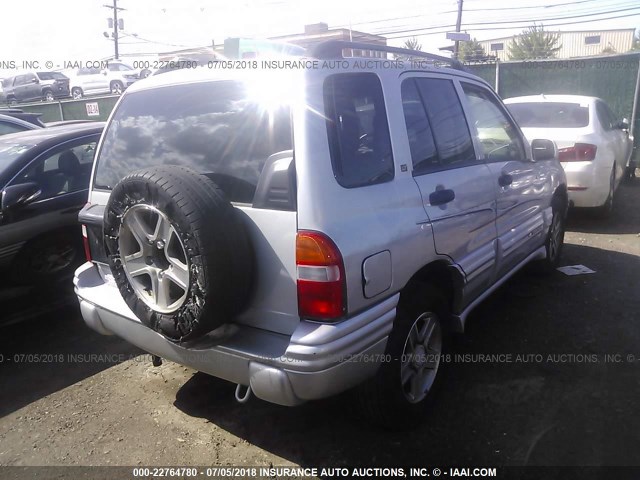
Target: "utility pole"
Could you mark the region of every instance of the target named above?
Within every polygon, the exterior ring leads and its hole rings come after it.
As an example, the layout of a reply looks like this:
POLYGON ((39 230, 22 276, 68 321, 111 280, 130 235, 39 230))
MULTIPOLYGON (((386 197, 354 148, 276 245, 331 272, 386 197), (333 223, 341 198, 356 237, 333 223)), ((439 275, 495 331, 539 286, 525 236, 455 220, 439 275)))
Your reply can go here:
MULTIPOLYGON (((461 27, 461 23, 463 4, 463 0, 458 0, 458 9, 456 25, 456 32, 460 32, 461 27)), ((458 60, 459 52, 459 40, 456 40, 454 44, 454 58, 458 60)))
POLYGON ((121 10, 125 10, 125 9, 117 6, 117 0, 113 0, 113 5, 103 5, 104 7, 109 8, 113 10, 113 31, 112 36, 114 41, 115 55, 115 59, 118 60, 119 58, 119 43, 118 45, 119 37, 119 28, 123 25, 122 20, 119 25, 118 18, 118 11, 121 10))

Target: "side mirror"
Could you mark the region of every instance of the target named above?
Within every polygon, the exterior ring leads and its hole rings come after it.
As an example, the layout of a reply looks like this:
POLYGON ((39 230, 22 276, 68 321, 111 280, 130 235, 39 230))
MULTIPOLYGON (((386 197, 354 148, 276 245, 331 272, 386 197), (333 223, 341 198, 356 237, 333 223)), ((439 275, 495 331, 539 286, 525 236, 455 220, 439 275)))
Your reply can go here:
POLYGON ((106 76, 108 74, 108 70, 106 69, 105 68, 102 72, 102 74, 106 76))
POLYGON ((40 186, 34 182, 29 182, 27 183, 20 184, 7 187, 2 193, 1 204, 1 209, 3 212, 14 208, 27 205, 38 199, 42 193, 40 186))
POLYGON ((557 151, 555 143, 553 141, 545 139, 534 139, 531 143, 532 152, 533 160, 536 161, 552 160, 552 159, 556 158, 557 151))
POLYGON ((39 83, 39 80, 36 78, 32 78, 30 81, 30 83, 37 84, 39 83))
POLYGON ((623 130, 629 130, 629 123, 627 119, 625 118, 622 119, 622 120, 618 122, 615 126, 615 128, 623 130))

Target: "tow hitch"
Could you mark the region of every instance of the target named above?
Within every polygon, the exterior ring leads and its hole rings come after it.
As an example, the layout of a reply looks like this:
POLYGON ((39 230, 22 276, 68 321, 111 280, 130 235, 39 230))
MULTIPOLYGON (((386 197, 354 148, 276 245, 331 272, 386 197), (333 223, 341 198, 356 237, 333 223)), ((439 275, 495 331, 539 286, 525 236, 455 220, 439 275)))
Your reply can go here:
POLYGON ((235 392, 235 396, 236 400, 240 403, 246 403, 249 399, 251 395, 251 386, 246 386, 246 387, 240 384, 238 384, 236 389, 235 392), (243 388, 246 388, 246 392, 241 397, 241 393, 243 388))

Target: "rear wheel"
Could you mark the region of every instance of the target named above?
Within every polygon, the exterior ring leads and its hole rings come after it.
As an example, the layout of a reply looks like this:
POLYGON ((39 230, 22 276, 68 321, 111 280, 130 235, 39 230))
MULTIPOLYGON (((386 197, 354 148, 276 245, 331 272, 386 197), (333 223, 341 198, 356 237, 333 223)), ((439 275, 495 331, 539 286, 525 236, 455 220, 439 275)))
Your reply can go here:
POLYGON ((74 99, 80 99, 83 97, 83 93, 82 89, 78 87, 74 87, 71 92, 74 99))
POLYGON ((112 94, 116 94, 119 95, 123 93, 124 87, 123 83, 119 81, 112 81, 110 85, 110 90, 112 94))
POLYGON ((448 349, 449 337, 446 321, 448 314, 446 299, 442 293, 434 287, 427 285, 421 285, 410 298, 399 305, 395 322, 387 343, 386 356, 389 361, 382 364, 376 376, 361 386, 358 392, 360 407, 369 420, 389 429, 402 430, 416 428, 425 420, 428 413, 428 406, 432 401, 445 373, 446 365, 443 356, 448 349))
POLYGON ((616 177, 615 176, 615 165, 611 173, 610 177, 609 188, 609 192, 607 197, 603 205, 596 208, 595 213, 599 218, 608 218, 612 215, 614 208, 615 184, 616 177))
POLYGON ((52 91, 50 90, 46 90, 43 94, 43 100, 49 102, 53 102, 55 99, 52 91))
POLYGON ((18 103, 16 98, 14 97, 10 97, 7 99, 7 103, 11 106, 16 106, 18 103))
POLYGON ((48 284, 55 282, 68 280, 75 269, 81 264, 84 257, 79 233, 75 231, 61 231, 52 233, 31 242, 24 247, 14 262, 14 277, 20 284, 48 284))

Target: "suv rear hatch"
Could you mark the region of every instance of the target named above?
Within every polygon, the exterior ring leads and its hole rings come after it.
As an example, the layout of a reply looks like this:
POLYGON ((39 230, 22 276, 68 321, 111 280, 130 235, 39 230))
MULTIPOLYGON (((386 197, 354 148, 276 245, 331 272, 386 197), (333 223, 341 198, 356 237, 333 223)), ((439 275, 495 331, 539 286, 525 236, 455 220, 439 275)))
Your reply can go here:
POLYGON ((163 165, 182 165, 211 178, 224 192, 228 200, 242 212, 254 251, 256 277, 250 303, 235 322, 290 335, 299 323, 296 289, 296 234, 297 226, 295 169, 293 159, 293 139, 290 107, 286 104, 266 105, 251 95, 245 83, 234 79, 165 86, 128 91, 122 98, 104 134, 97 155, 89 202, 80 215, 80 220, 86 227, 89 253, 104 274, 109 272, 102 240, 102 216, 111 190, 124 176, 139 169, 163 165))

